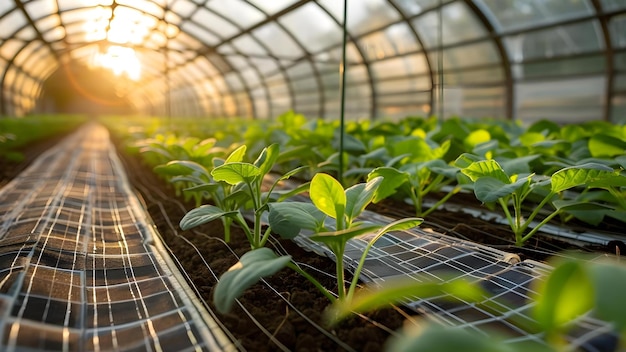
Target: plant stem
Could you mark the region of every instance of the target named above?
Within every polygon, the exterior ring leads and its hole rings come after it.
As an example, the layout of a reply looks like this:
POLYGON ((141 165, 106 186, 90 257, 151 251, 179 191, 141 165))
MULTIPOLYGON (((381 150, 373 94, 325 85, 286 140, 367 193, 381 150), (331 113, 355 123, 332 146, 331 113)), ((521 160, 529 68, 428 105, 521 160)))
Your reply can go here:
POLYGON ((287 265, 287 266, 301 275, 311 282, 314 286, 332 302, 334 302, 336 299, 322 284, 309 274, 294 263, 290 261, 287 265))
MULTIPOLYGON (((533 211, 522 225, 520 229, 519 230, 520 235, 523 234, 534 218, 545 205, 556 193, 555 193, 551 191, 538 205, 533 211)), ((553 216, 549 217, 552 218, 553 216)))
MULTIPOLYGON (((544 225, 548 222, 555 216, 561 212, 560 210, 556 210, 544 219, 527 234, 520 239, 520 242, 516 243, 519 247, 520 246, 529 239, 544 225)), ((525 228, 527 228, 529 223, 531 223, 529 219, 526 224, 525 228)))
POLYGON ((438 201, 430 208, 424 212, 423 212, 421 216, 424 217, 431 213, 433 211, 437 209, 440 205, 444 203, 452 196, 460 191, 461 189, 460 187, 456 187, 438 201))

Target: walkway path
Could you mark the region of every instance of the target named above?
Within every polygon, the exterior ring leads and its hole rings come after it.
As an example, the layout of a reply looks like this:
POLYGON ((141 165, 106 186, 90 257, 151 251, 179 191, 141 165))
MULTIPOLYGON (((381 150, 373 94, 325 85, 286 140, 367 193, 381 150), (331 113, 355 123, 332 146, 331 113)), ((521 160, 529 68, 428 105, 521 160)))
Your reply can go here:
POLYGON ((126 176, 104 127, 95 124, 86 126, 43 155, 18 177, 0 190, 0 350, 63 350, 67 351, 136 350, 161 351, 230 350, 234 348, 208 312, 199 304, 162 247, 148 217, 127 182, 126 176))

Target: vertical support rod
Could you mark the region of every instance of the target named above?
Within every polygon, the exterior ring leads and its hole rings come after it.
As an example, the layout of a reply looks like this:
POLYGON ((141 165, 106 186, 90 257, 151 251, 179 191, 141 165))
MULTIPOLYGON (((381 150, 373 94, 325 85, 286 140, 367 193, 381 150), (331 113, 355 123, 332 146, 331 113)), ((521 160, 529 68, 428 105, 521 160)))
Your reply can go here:
POLYGON ((342 57, 340 67, 341 78, 340 79, 341 94, 340 107, 340 123, 339 146, 338 175, 338 180, 343 186, 343 173, 344 165, 343 161, 344 145, 345 122, 346 76, 346 71, 347 67, 346 62, 347 32, 347 0, 344 0, 343 27, 342 28, 343 32, 342 51, 342 57))
POLYGON ((443 4, 442 0, 439 0, 438 15, 438 46, 439 46, 437 62, 438 78, 438 95, 437 99, 438 107, 438 117, 439 121, 443 121, 444 117, 444 109, 443 105, 444 99, 443 97, 444 93, 444 87, 443 64, 443 22, 443 4))

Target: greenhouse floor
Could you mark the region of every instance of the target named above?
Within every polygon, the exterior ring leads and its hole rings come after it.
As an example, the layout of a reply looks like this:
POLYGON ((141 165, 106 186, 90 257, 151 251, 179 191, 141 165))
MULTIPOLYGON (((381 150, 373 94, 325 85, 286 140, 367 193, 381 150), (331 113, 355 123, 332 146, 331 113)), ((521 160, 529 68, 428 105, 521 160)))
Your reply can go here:
POLYGON ((87 125, 42 155, 27 169, 0 190, 0 335, 0 350, 76 350, 89 351, 112 350, 232 350, 231 343, 187 285, 154 233, 153 225, 130 187, 105 128, 98 125, 87 125))
MULTIPOLYGON (((221 230, 206 228, 180 236, 176 227, 181 215, 165 209, 172 198, 137 169, 139 165, 131 160, 120 160, 105 128, 92 123, 83 127, 43 154, 0 191, 0 350, 153 350, 158 351, 262 349, 267 350, 298 350, 317 341, 294 341, 301 325, 313 325, 328 341, 317 350, 365 350, 344 341, 341 333, 309 322, 312 312, 318 315, 323 308, 314 308, 308 295, 280 285, 295 280, 286 274, 263 282, 263 287, 238 302, 239 309, 255 324, 243 324, 235 314, 221 315, 217 320, 209 305, 212 282, 247 249, 206 235, 221 230), (275 316, 276 326, 265 325, 257 314, 264 310, 275 316), (261 348, 246 346, 246 339, 259 341, 261 348), (180 244, 170 243, 169 237, 176 237, 180 244), (259 301, 267 301, 270 307, 260 306, 259 301), (187 252, 180 252, 179 246, 186 246, 187 252)), ((399 278, 450 280, 463 278, 476 282, 493 296, 486 298, 490 311, 471 303, 440 297, 416 300, 405 304, 409 315, 420 315, 444 325, 458 326, 483 335, 494 330, 508 333, 510 343, 542 343, 541 332, 526 329, 517 323, 528 322, 533 283, 548 273, 551 268, 543 263, 518 258, 503 251, 438 233, 421 226, 410 231, 394 232, 379 240, 370 252, 363 273, 363 281, 383 285, 388 280, 399 278)), ((611 326, 592 317, 583 317, 568 338, 569 345, 587 351, 609 351, 615 340, 611 326)), ((363 237, 349 241, 344 259, 347 268, 354 268, 369 238, 363 237)), ((328 251, 302 234, 294 242, 309 251, 332 257, 328 251)), ((333 269, 323 268, 320 263, 304 264, 294 255, 295 262, 330 277, 333 269)), ((271 246, 278 252, 293 254, 293 249, 284 250, 289 244, 273 240, 271 246)), ((389 218, 368 211, 368 221, 389 222, 389 218)), ((366 339, 372 336, 372 330, 362 329, 366 339)), ((319 257, 303 250, 306 257, 319 257)))

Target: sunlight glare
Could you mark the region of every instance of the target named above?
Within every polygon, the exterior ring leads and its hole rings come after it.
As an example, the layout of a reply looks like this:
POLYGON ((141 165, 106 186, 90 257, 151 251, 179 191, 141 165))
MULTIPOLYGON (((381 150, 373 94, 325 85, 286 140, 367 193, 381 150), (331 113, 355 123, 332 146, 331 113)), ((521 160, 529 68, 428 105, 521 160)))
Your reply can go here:
POLYGON ((140 79, 141 73, 141 65, 134 49, 126 47, 116 46, 110 46, 105 53, 100 53, 96 54, 95 61, 96 65, 110 69, 117 76, 125 75, 132 80, 137 81, 140 79))

